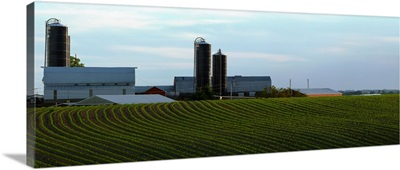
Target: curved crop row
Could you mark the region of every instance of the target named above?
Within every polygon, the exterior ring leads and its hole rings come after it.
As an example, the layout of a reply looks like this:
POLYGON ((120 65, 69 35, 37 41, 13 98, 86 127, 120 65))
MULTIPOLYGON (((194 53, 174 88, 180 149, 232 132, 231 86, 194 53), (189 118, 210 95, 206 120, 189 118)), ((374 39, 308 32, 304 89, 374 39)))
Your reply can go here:
POLYGON ((399 138, 399 95, 385 95, 381 96, 310 98, 258 99, 211 101, 197 101, 151 104, 74 107, 57 107, 39 108, 34 112, 28 112, 28 127, 33 128, 27 135, 29 148, 35 151, 34 157, 35 167, 46 167, 91 164, 183 158, 277 152, 382 145, 399 144, 399 138))

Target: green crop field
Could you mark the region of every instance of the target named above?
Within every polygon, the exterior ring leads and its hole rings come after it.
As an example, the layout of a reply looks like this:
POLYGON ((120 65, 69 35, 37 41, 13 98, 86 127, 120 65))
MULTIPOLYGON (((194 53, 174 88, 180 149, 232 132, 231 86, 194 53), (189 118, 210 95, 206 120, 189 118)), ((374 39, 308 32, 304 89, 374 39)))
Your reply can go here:
POLYGON ((118 105, 79 107, 57 107, 39 108, 34 112, 28 113, 28 126, 35 129, 27 133, 28 148, 35 151, 33 161, 35 167, 62 166, 137 161, 231 155, 310 150, 399 144, 399 95, 384 95, 380 96, 353 96, 343 97, 297 98, 253 99, 235 100, 211 101, 176 102, 165 104, 118 105))

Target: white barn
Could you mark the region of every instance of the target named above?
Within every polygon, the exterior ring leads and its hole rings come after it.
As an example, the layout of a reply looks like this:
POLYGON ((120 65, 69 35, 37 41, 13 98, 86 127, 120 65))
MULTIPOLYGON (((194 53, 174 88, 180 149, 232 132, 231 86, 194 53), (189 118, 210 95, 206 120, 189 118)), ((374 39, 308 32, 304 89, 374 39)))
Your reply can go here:
POLYGON ((43 80, 44 86, 44 100, 47 102, 60 102, 77 101, 97 95, 122 95, 135 94, 135 71, 136 67, 45 67, 43 80))

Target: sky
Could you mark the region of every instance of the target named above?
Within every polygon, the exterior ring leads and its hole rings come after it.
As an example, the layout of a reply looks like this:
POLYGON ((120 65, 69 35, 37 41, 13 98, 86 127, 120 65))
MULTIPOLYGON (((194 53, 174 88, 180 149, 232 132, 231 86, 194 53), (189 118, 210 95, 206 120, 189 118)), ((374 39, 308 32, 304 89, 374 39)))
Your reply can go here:
POLYGON ((398 17, 382 17, 338 15, 321 15, 313 14, 218 10, 132 6, 36 2, 35 11, 35 83, 38 93, 43 93, 43 85, 41 80, 43 76, 43 69, 39 67, 44 64, 45 21, 51 18, 59 18, 62 24, 67 25, 71 39, 71 55, 77 55, 87 67, 137 67, 136 74, 136 85, 142 86, 165 85, 172 85, 174 76, 193 76, 193 41, 198 37, 202 37, 212 46, 211 53, 217 53, 218 49, 227 55, 228 67, 227 65, 228 76, 238 75, 249 76, 271 76, 272 84, 278 87, 288 87, 290 79, 294 88, 307 88, 307 79, 310 79, 310 88, 331 88, 335 90, 378 89, 399 89, 399 39, 400 21, 398 17))

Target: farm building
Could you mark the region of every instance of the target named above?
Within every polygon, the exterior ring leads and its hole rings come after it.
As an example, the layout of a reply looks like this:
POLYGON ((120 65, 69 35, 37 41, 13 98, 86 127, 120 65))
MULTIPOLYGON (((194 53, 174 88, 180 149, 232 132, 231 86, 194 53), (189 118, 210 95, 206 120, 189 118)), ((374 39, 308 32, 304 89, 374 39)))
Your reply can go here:
POLYGON ((190 95, 194 93, 194 77, 174 77, 174 89, 176 96, 186 96, 190 95))
POLYGON ((96 95, 122 95, 135 94, 135 71, 136 67, 44 67, 44 75, 43 79, 44 87, 44 98, 45 102, 59 102, 78 101, 96 95))
POLYGON ((333 96, 342 96, 342 93, 336 91, 329 88, 308 88, 304 89, 296 89, 298 90, 302 93, 307 95, 309 97, 316 97, 333 96))
MULTIPOLYGON (((270 76, 242 76, 236 75, 238 76, 228 76, 227 79, 227 87, 224 91, 229 94, 232 91, 233 96, 255 96, 256 91, 257 92, 261 92, 264 88, 271 87, 271 80, 270 76)), ((194 87, 193 83, 194 79, 193 77, 175 77, 174 80, 175 91, 177 96, 179 96, 191 94, 194 92, 194 87)))
POLYGON ((233 95, 240 96, 247 96, 254 97, 256 92, 261 92, 264 88, 271 87, 272 81, 271 83, 271 78, 268 76, 242 76, 238 75, 240 76, 227 77, 227 88, 226 92, 229 93, 232 91, 233 95))
POLYGON ((137 104, 158 103, 166 103, 173 102, 175 101, 171 99, 158 94, 153 94, 151 95, 99 95, 93 96, 78 102, 74 104, 77 105, 99 105, 118 104, 137 104))
POLYGON ((172 86, 136 86, 135 89, 135 94, 158 94, 169 97, 173 97, 175 93, 174 92, 174 86, 170 85, 172 86))

